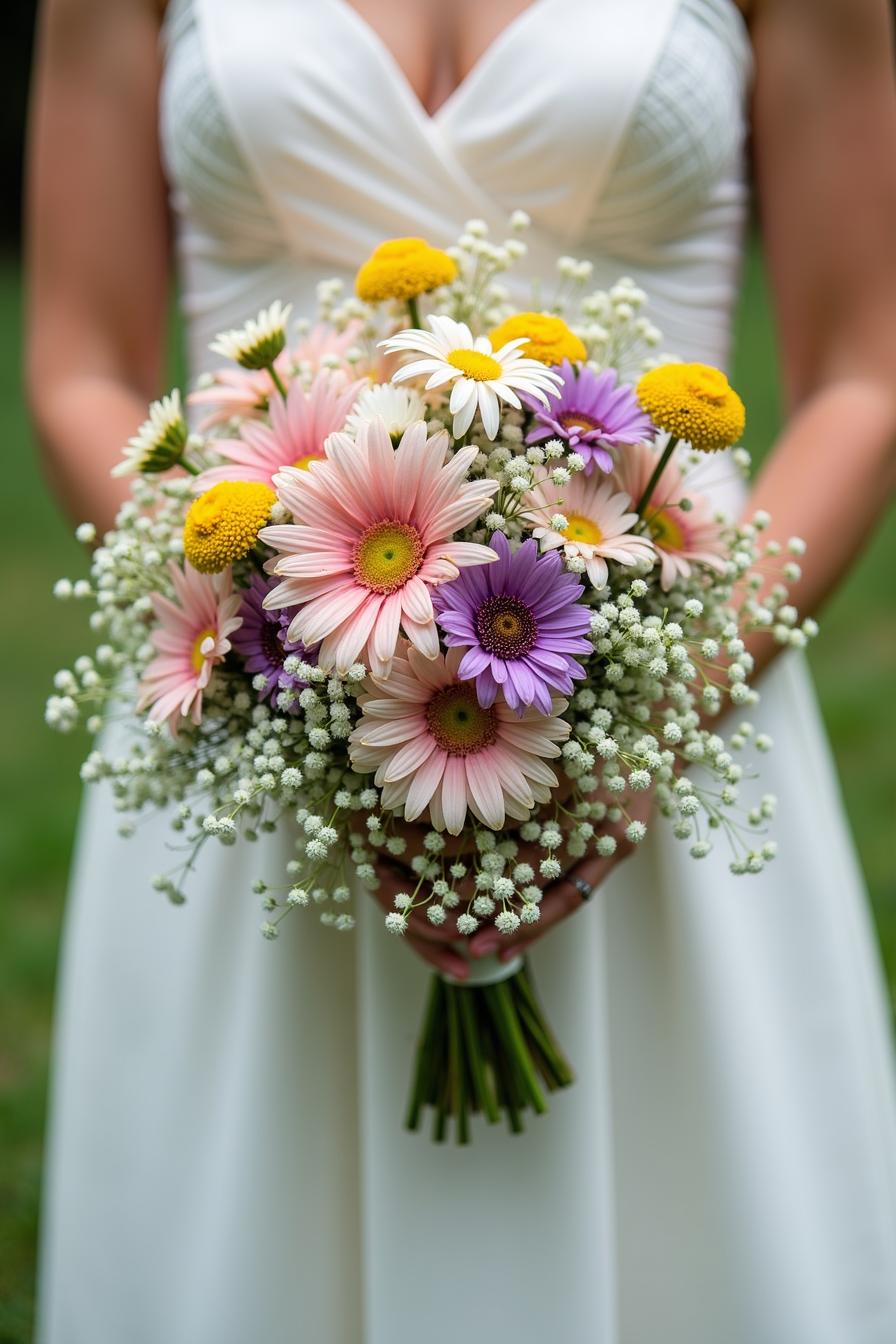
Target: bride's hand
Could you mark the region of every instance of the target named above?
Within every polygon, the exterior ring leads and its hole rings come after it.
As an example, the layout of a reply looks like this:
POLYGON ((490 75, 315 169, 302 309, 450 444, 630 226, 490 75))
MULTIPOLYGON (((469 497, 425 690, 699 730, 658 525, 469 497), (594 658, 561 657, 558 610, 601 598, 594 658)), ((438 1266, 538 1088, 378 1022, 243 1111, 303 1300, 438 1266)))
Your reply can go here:
MULTIPOLYGON (((468 973, 468 957, 479 958, 496 952, 501 960, 506 960, 526 950, 552 927, 585 904, 582 891, 575 885, 577 878, 596 890, 620 860, 626 857, 635 846, 625 836, 628 819, 601 830, 616 839, 616 849, 611 857, 589 856, 577 861, 571 861, 563 874, 546 888, 540 906, 540 920, 534 925, 521 925, 514 935, 501 934, 490 922, 468 939, 457 935, 453 917, 440 928, 428 922, 424 906, 408 913, 405 937, 417 954, 437 969, 458 979, 465 979, 468 973)), ((395 895, 413 890, 417 879, 401 862, 382 856, 378 862, 379 888, 373 895, 386 913, 393 912, 395 895)), ((651 791, 629 799, 627 809, 629 820, 648 821, 654 796, 651 791)), ((422 837, 431 827, 415 823, 398 823, 396 833, 406 837, 413 852, 422 850, 422 837)), ((536 870, 545 853, 537 847, 522 842, 515 862, 529 862, 536 870)), ((463 838, 446 836, 446 853, 462 856, 466 851, 463 838)), ((473 895, 469 877, 458 888, 460 895, 473 895)))
MULTIPOLYGON (((436 927, 427 920, 424 908, 420 907, 409 912, 404 937, 416 953, 436 969, 458 979, 464 979, 468 973, 467 960, 456 948, 468 941, 457 933, 452 917, 441 927, 436 927)), ((399 860, 381 854, 376 861, 380 887, 373 893, 374 898, 387 914, 395 911, 394 899, 397 894, 414 891, 418 878, 399 860)), ((406 840, 408 852, 423 853, 423 838, 432 828, 427 824, 395 820, 392 832, 406 840)), ((458 857, 469 852, 469 837, 444 835, 445 847, 442 854, 458 857)))
MULTIPOLYGON (((612 826, 602 827, 601 834, 611 835, 616 841, 616 849, 610 857, 602 858, 597 855, 589 855, 571 864, 561 876, 545 888, 540 907, 540 919, 534 924, 522 924, 514 934, 502 934, 489 922, 467 940, 468 954, 475 959, 497 953, 499 960, 506 961, 528 950, 534 943, 558 923, 581 908, 592 895, 583 893, 575 882, 585 882, 596 896, 598 889, 618 863, 629 855, 636 846, 625 835, 629 821, 648 822, 653 803, 653 790, 632 796, 625 805, 629 817, 612 826)), ((537 857, 543 857, 543 851, 538 851, 537 857)), ((526 861, 521 854, 519 861, 526 861)))

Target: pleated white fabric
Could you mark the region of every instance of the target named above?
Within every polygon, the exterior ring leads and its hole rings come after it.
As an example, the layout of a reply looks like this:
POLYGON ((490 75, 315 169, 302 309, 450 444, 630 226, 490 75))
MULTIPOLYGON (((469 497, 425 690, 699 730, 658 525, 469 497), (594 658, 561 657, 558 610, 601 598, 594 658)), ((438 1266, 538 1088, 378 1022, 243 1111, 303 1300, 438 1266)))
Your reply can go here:
MULTIPOLYGON (((73 885, 60 994, 44 1224, 40 1338, 47 1344, 420 1344, 492 1344, 721 1344, 890 1344, 896 1336, 896 1109, 886 1008, 862 890, 811 689, 800 661, 785 659, 765 678, 760 723, 777 741, 760 786, 779 795, 780 857, 759 880, 731 879, 723 851, 696 865, 660 826, 582 913, 547 938, 534 955, 538 986, 579 1073, 577 1083, 521 1138, 483 1129, 464 1152, 403 1133, 400 1119, 427 973, 362 901, 357 936, 339 936, 298 915, 274 946, 258 939, 252 876, 278 877, 291 839, 203 854, 187 907, 173 911, 148 889, 168 823, 150 819, 134 841, 116 839, 110 799, 95 793, 85 807, 73 885)), ((725 362, 746 198, 742 161, 750 54, 742 20, 729 0, 536 0, 500 37, 436 117, 428 117, 375 32, 342 0, 176 0, 169 14, 162 116, 194 369, 207 363, 206 340, 277 296, 308 307, 320 278, 347 275, 381 237, 418 232, 446 244, 472 214, 503 231, 506 214, 522 206, 534 219, 529 275, 545 271, 558 251, 592 258, 598 282, 631 272, 651 291, 655 317, 681 356, 725 362)), ((734 508, 738 488, 716 463, 718 499, 734 508)))

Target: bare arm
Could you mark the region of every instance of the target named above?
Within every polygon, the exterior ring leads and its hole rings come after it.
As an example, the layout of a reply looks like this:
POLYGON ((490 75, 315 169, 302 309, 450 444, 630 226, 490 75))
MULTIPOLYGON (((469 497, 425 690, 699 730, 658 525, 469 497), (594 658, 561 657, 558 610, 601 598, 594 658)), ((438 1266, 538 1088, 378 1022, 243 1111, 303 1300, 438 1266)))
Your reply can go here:
POLYGON ((40 14, 29 134, 26 232, 28 257, 26 379, 29 398, 53 483, 75 521, 90 520, 108 528, 125 487, 108 476, 122 445, 144 419, 147 402, 158 394, 164 347, 169 268, 166 193, 158 155, 157 126, 159 6, 152 0, 45 0, 40 14))
MULTIPOLYGON (((756 169, 763 231, 775 298, 790 421, 753 490, 748 510, 768 509, 777 538, 800 535, 809 546, 801 581, 792 587, 792 598, 804 616, 814 611, 845 574, 890 498, 896 478, 896 94, 889 4, 884 0, 758 0, 752 26, 757 62, 754 126, 756 169)), ((752 642, 759 665, 771 658, 775 647, 765 638, 752 642)))

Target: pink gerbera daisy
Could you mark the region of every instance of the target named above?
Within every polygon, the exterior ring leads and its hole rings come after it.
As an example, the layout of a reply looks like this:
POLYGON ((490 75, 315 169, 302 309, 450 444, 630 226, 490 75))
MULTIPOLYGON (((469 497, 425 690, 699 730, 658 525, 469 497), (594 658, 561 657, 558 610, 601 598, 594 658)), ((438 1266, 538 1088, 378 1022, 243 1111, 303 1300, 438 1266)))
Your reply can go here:
POLYGON ((154 593, 151 598, 158 625, 150 637, 158 655, 148 666, 141 679, 138 711, 150 708, 149 719, 160 723, 167 720, 173 736, 177 736, 179 721, 188 715, 195 725, 201 721, 203 691, 208 685, 214 666, 222 661, 231 648, 229 636, 242 624, 239 614, 241 595, 233 592, 230 569, 218 574, 201 574, 185 562, 183 570, 172 561, 169 568, 176 601, 154 593))
POLYGON ((291 384, 285 400, 279 395, 272 396, 270 402, 270 425, 251 420, 242 424, 240 440, 216 440, 214 449, 228 461, 226 465, 210 468, 195 478, 194 487, 199 494, 219 482, 240 480, 258 482, 271 486, 275 474, 287 465, 306 469, 311 461, 324 457, 324 441, 333 432, 342 428, 366 379, 349 383, 340 371, 323 370, 316 375, 307 392, 298 379, 291 384))
POLYGON ((595 588, 602 588, 608 581, 608 560, 627 566, 655 563, 656 553, 651 539, 631 531, 638 521, 629 494, 617 490, 614 483, 600 477, 575 474, 561 492, 541 484, 526 497, 528 519, 534 523, 533 534, 544 551, 562 547, 567 558, 579 557, 584 561, 588 578, 595 588), (554 528, 551 523, 559 513, 567 520, 563 531, 554 528))
POLYGON ((445 460, 449 439, 445 430, 428 439, 425 422, 411 424, 395 449, 381 419, 360 425, 355 440, 345 433, 331 436, 326 460, 313 463, 309 471, 285 470, 275 477, 274 486, 295 524, 264 528, 259 535, 264 542, 281 552, 266 567, 284 580, 265 598, 266 608, 298 607, 287 632, 289 639, 312 645, 321 642, 317 660, 323 669, 344 672, 362 656, 375 675, 386 676, 402 629, 427 658, 436 658, 439 647, 430 589, 458 575, 459 567, 495 561, 495 552, 483 545, 450 539, 484 511, 497 488, 496 481, 464 479, 477 450, 466 447, 445 460))
MULTIPOLYGON (((692 563, 698 563, 720 571, 725 570, 726 548, 720 523, 716 521, 715 512, 709 499, 689 488, 680 465, 673 456, 653 490, 644 511, 644 520, 661 562, 661 587, 667 591, 679 576, 690 576, 692 563), (679 502, 686 499, 690 508, 682 509, 679 502)), ((627 447, 619 456, 612 479, 634 500, 640 500, 658 460, 656 450, 645 444, 635 444, 627 447)))
MULTIPOLYGON (((214 370, 212 383, 189 394, 187 401, 192 406, 209 408, 198 426, 201 432, 235 418, 260 418, 267 410, 269 401, 277 391, 268 369, 225 368, 214 370)), ((340 332, 327 324, 318 324, 299 340, 295 348, 283 350, 274 362, 274 368, 282 383, 289 385, 296 369, 305 374, 315 374, 325 367, 341 369, 347 375, 352 372, 352 367, 345 358, 347 351, 358 342, 364 324, 355 318, 340 332)))
POLYGON ((375 679, 358 701, 363 713, 349 740, 352 765, 359 773, 375 772, 374 783, 381 788, 384 808, 404 811, 405 820, 413 821, 427 809, 433 826, 456 835, 462 830, 468 808, 484 825, 500 831, 507 817, 524 821, 536 805, 548 801, 559 780, 546 761, 561 756, 558 744, 567 738, 571 726, 560 717, 568 702, 555 697, 550 716, 528 706, 519 717, 500 697, 487 709, 479 704, 474 683, 460 680, 458 670, 464 651, 456 647, 430 661, 412 647, 396 654, 387 680, 375 679))
POLYGON ((288 353, 290 362, 304 372, 316 373, 324 367, 334 367, 334 361, 339 361, 338 367, 348 374, 352 368, 345 356, 358 343, 363 331, 363 322, 359 319, 352 319, 342 331, 338 331, 327 323, 319 323, 309 330, 288 353))
MULTIPOLYGON (((268 369, 245 369, 241 367, 224 368, 214 371, 212 385, 200 387, 187 395, 187 405, 208 409, 197 424, 202 433, 219 424, 224 424, 233 419, 260 419, 266 411, 269 401, 277 392, 268 369)), ((289 355, 283 350, 274 363, 275 370, 285 384, 290 375, 289 355)))

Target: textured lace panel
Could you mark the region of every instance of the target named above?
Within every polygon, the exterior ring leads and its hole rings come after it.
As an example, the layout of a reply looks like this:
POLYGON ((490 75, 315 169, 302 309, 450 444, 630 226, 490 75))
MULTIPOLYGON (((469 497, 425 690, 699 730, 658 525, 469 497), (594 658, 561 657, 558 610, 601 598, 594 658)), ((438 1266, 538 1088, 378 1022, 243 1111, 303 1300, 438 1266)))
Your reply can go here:
POLYGON ((160 107, 160 129, 164 161, 170 184, 172 209, 187 231, 181 240, 188 248, 220 253, 235 263, 265 258, 282 251, 283 242, 280 231, 254 185, 252 177, 238 149, 209 76, 192 0, 170 0, 162 31, 164 67, 160 107))
POLYGON ((661 56, 643 92, 604 191, 595 202, 585 233, 599 263, 596 271, 603 282, 622 270, 634 272, 653 296, 653 314, 664 332, 666 348, 682 356, 726 365, 729 356, 731 320, 736 297, 749 191, 746 173, 747 99, 752 73, 752 51, 743 17, 730 0, 682 0, 661 56))
POLYGON ((695 214, 744 190, 743 153, 745 134, 745 93, 751 62, 744 57, 749 48, 741 17, 732 3, 715 4, 702 0, 684 0, 654 73, 644 90, 604 195, 596 202, 590 226, 603 237, 637 222, 637 233, 663 239, 690 225, 695 214))

